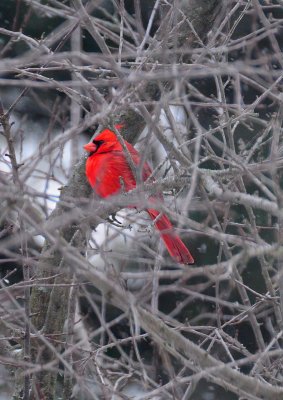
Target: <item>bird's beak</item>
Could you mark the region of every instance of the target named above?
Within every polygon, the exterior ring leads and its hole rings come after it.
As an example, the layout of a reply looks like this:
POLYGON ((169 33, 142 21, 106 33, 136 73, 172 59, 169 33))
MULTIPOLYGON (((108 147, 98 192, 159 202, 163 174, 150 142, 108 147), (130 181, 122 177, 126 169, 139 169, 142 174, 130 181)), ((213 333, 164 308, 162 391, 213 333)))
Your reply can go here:
POLYGON ((96 151, 97 147, 93 142, 89 142, 89 143, 83 146, 83 147, 87 152, 91 153, 96 151))

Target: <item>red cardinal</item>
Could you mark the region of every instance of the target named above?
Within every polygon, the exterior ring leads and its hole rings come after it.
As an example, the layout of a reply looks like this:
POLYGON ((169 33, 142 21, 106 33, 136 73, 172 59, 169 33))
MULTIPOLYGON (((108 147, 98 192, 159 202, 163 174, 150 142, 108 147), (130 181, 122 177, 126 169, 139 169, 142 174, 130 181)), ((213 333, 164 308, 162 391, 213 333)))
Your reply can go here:
MULTIPOLYGON (((125 155, 123 148, 114 132, 108 129, 104 129, 92 142, 90 142, 83 147, 89 154, 86 163, 86 176, 91 186, 100 197, 105 198, 112 195, 118 194, 121 190, 126 192, 136 188, 136 181, 133 173, 125 155)), ((185 245, 176 233, 170 221, 166 215, 152 208, 146 210, 154 223, 156 229, 158 229, 170 255, 178 262, 184 264, 190 264, 194 263, 194 259, 185 245)), ((139 154, 130 143, 124 141, 134 164, 139 167, 141 162, 141 158, 139 154)), ((142 180, 146 181, 151 174, 151 169, 147 163, 142 164, 142 180)), ((161 195, 149 198, 153 204, 163 199, 161 195)), ((117 125, 117 130, 123 126, 117 125)))

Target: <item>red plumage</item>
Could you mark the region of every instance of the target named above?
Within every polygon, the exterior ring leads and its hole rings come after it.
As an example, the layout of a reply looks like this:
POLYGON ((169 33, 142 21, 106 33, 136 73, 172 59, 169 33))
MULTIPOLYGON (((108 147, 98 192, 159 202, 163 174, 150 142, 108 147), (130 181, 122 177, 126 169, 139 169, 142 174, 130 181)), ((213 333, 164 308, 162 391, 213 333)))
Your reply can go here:
MULTIPOLYGON (((136 181, 122 146, 114 132, 106 128, 91 142, 84 146, 84 149, 90 153, 86 163, 86 176, 91 186, 98 195, 103 198, 117 194, 122 190, 129 191, 136 187, 136 181)), ((160 233, 170 255, 178 262, 184 264, 190 264, 194 263, 194 259, 185 245, 176 233, 170 221, 166 215, 152 208, 146 210, 151 218, 154 222, 155 227, 160 233)), ((131 144, 125 141, 128 150, 134 165, 142 167, 142 180, 146 181, 151 174, 151 167, 146 163, 140 166, 140 155, 131 144)), ((162 201, 162 194, 149 199, 153 204, 157 201, 162 201)))

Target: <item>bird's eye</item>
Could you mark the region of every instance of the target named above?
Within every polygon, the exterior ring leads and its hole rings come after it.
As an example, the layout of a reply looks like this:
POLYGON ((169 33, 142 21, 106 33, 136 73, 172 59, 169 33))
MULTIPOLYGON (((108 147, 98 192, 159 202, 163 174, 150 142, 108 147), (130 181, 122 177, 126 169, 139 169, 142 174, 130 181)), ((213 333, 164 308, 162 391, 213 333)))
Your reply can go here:
POLYGON ((99 148, 104 142, 103 140, 93 140, 93 142, 96 146, 96 150, 95 150, 96 152, 99 148))

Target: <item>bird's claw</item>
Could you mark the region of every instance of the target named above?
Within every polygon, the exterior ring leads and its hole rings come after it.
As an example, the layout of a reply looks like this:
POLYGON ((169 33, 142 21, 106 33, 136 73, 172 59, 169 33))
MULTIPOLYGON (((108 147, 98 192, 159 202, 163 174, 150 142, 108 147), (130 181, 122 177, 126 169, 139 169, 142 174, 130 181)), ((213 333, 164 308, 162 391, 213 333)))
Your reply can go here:
POLYGON ((122 224, 116 217, 116 213, 112 213, 112 215, 111 213, 107 219, 109 223, 110 221, 110 223, 119 227, 123 226, 122 225, 122 224))

